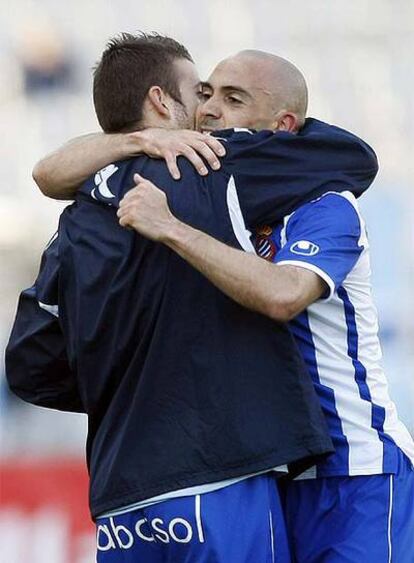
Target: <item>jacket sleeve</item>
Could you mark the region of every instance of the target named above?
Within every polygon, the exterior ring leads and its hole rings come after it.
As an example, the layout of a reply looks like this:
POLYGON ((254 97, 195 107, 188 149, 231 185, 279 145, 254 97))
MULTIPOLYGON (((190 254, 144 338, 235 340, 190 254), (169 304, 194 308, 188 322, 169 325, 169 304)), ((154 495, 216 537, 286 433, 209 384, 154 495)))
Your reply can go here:
POLYGON ((21 293, 16 314, 5 357, 6 367, 6 377, 11 390, 19 397, 25 401, 35 405, 70 412, 85 412, 78 389, 76 374, 70 368, 66 353, 65 339, 59 323, 57 301, 53 303, 52 294, 57 283, 58 268, 57 239, 44 252, 38 277, 34 285, 21 293))
POLYGON ((246 130, 229 130, 218 133, 226 140, 227 155, 223 164, 228 175, 232 177, 236 187, 241 210, 247 227, 252 228, 266 224, 276 224, 302 204, 315 199, 330 191, 337 192, 349 191, 357 198, 371 185, 378 171, 378 162, 374 151, 364 141, 347 131, 314 119, 308 119, 303 129, 297 134, 282 132, 261 131, 257 133, 246 130))

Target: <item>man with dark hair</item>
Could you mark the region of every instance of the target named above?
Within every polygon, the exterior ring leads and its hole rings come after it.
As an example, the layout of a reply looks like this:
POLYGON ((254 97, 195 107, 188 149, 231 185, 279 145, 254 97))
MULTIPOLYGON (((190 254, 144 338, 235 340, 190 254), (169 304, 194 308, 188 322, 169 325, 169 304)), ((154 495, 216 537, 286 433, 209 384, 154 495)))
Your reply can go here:
MULTIPOLYGON (((174 117, 178 128, 193 128, 195 109, 198 100, 196 96, 189 96, 186 87, 180 87, 186 79, 196 78, 192 58, 185 47, 171 38, 156 34, 142 34, 135 36, 124 32, 110 41, 94 71, 93 97, 96 114, 104 132, 109 133, 142 129, 146 126, 143 122, 143 114, 148 119, 149 102, 155 104, 161 111, 161 115, 165 115, 162 108, 164 102, 163 96, 168 95, 173 102, 174 117)), ((200 92, 200 81, 196 79, 190 86, 196 92, 200 92)))
MULTIPOLYGON (((91 480, 90 504, 98 525, 98 561, 205 561, 245 563, 274 561, 286 563, 289 559, 273 472, 307 467, 330 448, 313 388, 287 328, 230 300, 169 249, 119 227, 116 212, 136 173, 148 175, 163 188, 176 216, 239 250, 246 244, 246 230, 268 222, 277 222, 300 202, 322 195, 327 188, 340 191, 348 189, 358 195, 371 183, 377 168, 375 155, 362 141, 342 130, 311 119, 299 135, 243 131, 221 132, 227 149, 221 170, 202 178, 185 164, 182 185, 174 185, 163 163, 144 157, 111 164, 85 182, 74 205, 64 210, 57 238, 49 245, 36 286, 23 294, 7 355, 8 379, 13 389, 27 400, 53 406, 53 394, 60 409, 66 404, 89 414, 87 454, 91 480), (61 326, 72 376, 53 375, 59 362, 65 361, 62 343, 54 355, 61 326), (38 340, 42 341, 40 355, 35 351, 38 340), (33 380, 25 370, 34 372, 33 380)), ((139 125, 177 128, 176 100, 155 82, 147 91, 139 125)), ((189 60, 179 79, 183 105, 189 118, 198 78, 189 60)), ((318 295, 324 291, 324 282, 315 279, 313 292, 318 295)), ((277 118, 285 124, 291 121, 290 111, 277 118)))

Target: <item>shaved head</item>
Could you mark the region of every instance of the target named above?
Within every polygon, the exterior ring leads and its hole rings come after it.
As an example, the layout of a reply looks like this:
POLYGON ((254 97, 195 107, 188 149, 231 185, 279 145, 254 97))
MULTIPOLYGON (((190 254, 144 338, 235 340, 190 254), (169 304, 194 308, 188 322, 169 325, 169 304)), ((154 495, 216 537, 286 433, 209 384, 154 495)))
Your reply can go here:
POLYGON ((260 75, 260 79, 259 83, 267 89, 273 101, 274 110, 276 113, 282 110, 290 111, 296 113, 303 123, 306 116, 308 101, 308 92, 306 82, 304 77, 297 67, 287 60, 281 57, 259 50, 244 50, 231 57, 241 62, 248 73, 249 69, 253 70, 253 75, 260 75))
POLYGON ((308 94, 305 79, 297 67, 282 57, 258 50, 243 50, 219 63, 203 87, 203 102, 199 107, 197 124, 201 130, 210 130, 236 126, 257 129, 276 129, 296 132, 302 127, 305 121, 308 99, 308 94))

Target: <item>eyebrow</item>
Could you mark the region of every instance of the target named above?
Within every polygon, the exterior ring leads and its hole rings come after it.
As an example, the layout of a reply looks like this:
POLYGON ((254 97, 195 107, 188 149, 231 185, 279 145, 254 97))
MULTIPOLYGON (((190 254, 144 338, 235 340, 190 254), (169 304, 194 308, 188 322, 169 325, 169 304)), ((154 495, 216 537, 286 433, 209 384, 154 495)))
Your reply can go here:
MULTIPOLYGON (((237 86, 229 85, 225 85, 227 86, 221 86, 220 89, 221 90, 225 92, 235 92, 245 96, 251 99, 252 99, 252 96, 249 92, 242 88, 237 86)), ((203 88, 207 88, 214 91, 214 89, 212 85, 208 82, 201 81, 201 87, 203 88)))

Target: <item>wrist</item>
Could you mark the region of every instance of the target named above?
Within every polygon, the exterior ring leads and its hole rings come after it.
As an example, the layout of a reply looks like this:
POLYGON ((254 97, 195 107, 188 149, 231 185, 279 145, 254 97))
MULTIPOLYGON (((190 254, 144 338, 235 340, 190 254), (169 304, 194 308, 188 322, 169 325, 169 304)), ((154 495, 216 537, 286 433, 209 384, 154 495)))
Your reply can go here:
POLYGON ((121 144, 124 157, 122 158, 126 158, 138 155, 139 154, 145 153, 146 139, 145 130, 141 131, 136 131, 129 133, 123 133, 118 135, 121 137, 120 145, 121 144))
POLYGON ((192 239, 197 231, 191 227, 180 221, 173 216, 166 229, 161 241, 162 242, 174 250, 181 250, 187 248, 192 239))

